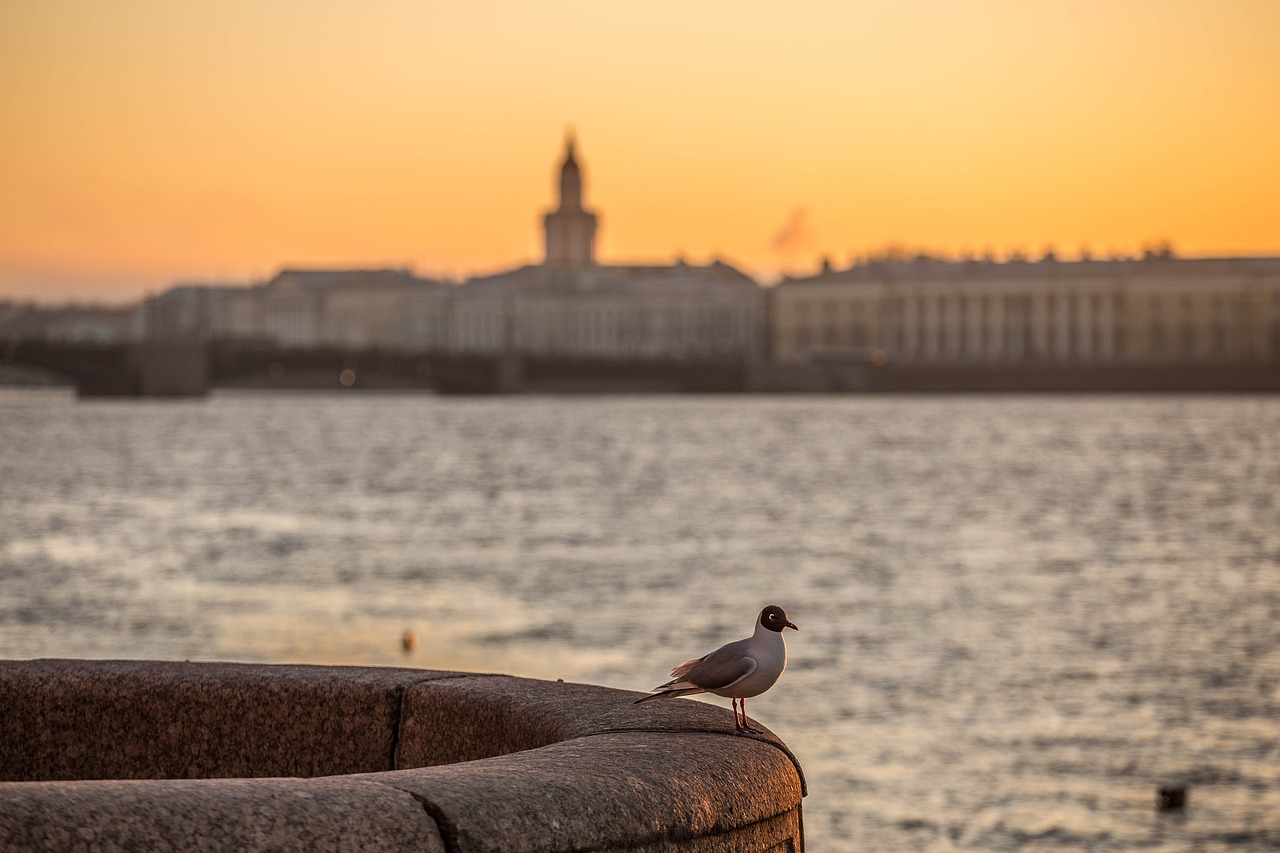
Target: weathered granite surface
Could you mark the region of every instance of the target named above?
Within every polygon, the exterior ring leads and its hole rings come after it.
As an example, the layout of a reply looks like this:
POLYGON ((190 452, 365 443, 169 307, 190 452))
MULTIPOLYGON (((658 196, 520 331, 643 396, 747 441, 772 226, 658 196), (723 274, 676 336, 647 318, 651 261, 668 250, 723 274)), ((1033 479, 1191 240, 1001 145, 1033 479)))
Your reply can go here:
POLYGON ((418 795, 462 850, 519 853, 552 850, 674 849, 727 851, 765 849, 799 836, 799 808, 800 785, 789 758, 767 743, 725 735, 630 732, 566 740, 529 753, 386 775, 394 785, 418 795), (770 821, 781 813, 795 816, 765 833, 770 843, 758 848, 746 846, 736 830, 770 821))
POLYGON ((445 853, 446 847, 436 824, 412 795, 360 775, 309 779, 250 779, 0 783, 0 846, 7 850, 71 851, 76 850, 216 850, 417 851, 445 853))
POLYGON ((594 686, 485 675, 402 669, 94 661, 0 662, 0 850, 282 849, 494 851, 613 850, 802 850, 803 775, 791 752, 773 734, 740 735, 727 710, 688 700, 632 705, 638 694, 594 686))
POLYGON ((336 775, 390 769, 403 690, 438 673, 377 668, 274 667, 211 663, 193 664, 139 661, 37 661, 0 663, 0 780, 142 779, 336 775))

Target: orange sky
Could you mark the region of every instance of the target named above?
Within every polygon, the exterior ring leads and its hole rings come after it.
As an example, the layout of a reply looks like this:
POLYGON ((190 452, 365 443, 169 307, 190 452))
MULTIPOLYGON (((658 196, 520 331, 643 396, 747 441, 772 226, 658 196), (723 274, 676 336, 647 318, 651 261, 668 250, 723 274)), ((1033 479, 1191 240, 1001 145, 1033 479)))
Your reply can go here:
POLYGON ((539 258, 539 214, 548 207, 566 126, 577 128, 589 202, 601 215, 600 254, 604 261, 725 258, 762 277, 811 269, 823 253, 839 262, 895 242, 950 253, 995 251, 1134 252, 1147 240, 1170 239, 1182 254, 1280 254, 1280 6, 1275 0, 879 0, 679 3, 277 0, 4 0, 0 19, 0 297, 126 299, 184 280, 242 281, 266 277, 282 265, 410 266, 423 274, 466 275, 539 258))

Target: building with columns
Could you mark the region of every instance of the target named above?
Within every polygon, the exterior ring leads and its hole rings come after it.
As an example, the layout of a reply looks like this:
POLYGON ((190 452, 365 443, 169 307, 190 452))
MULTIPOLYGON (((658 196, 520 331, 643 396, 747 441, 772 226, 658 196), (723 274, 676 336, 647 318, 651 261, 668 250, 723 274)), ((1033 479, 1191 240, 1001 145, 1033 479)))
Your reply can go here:
POLYGON ((1062 262, 1049 257, 1036 262, 946 261, 925 257, 862 263, 845 270, 826 269, 814 277, 784 280, 770 294, 770 345, 772 357, 783 361, 881 351, 890 362, 902 364, 1256 364, 1280 362, 1280 258, 1178 259, 1166 253, 1140 259, 1062 262))

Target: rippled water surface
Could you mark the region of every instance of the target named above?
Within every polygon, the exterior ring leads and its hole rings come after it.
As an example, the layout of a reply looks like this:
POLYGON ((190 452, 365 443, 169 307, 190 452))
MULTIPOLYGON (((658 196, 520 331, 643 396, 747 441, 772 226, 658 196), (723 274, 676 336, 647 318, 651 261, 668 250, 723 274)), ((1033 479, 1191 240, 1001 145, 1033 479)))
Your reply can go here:
POLYGON ((413 665, 503 672, 648 690, 675 663, 747 634, 762 604, 780 603, 803 630, 788 634, 792 663, 780 683, 748 709, 793 746, 809 776, 805 826, 811 850, 1260 850, 1280 847, 1280 399, 1241 397, 676 397, 443 399, 430 396, 220 394, 201 402, 78 402, 61 391, 0 392, 0 655, 198 659, 413 665), (1156 784, 1177 776, 1190 782, 1190 807, 1181 817, 1156 815, 1156 784), (418 652, 406 658, 398 646, 406 627, 422 636, 418 652))

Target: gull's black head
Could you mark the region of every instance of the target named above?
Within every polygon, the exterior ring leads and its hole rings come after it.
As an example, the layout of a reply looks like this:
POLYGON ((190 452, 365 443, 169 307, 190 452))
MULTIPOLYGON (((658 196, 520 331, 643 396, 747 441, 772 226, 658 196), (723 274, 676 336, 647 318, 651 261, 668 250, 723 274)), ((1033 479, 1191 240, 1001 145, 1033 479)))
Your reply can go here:
POLYGON ((797 626, 788 620, 786 613, 781 607, 774 605, 769 605, 760 612, 759 623, 768 629, 776 632, 780 632, 787 627, 798 630, 797 626))

